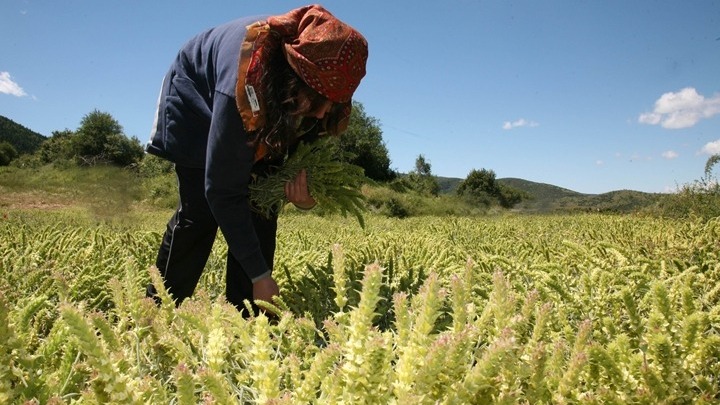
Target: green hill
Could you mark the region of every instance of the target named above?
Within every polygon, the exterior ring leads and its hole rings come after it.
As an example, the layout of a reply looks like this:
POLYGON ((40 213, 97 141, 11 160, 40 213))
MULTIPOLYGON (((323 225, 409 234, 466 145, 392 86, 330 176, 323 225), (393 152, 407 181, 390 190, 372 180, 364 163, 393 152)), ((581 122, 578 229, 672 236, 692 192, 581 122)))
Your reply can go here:
MULTIPOLYGON (((544 213, 555 212, 614 212, 623 213, 634 212, 655 204, 661 196, 660 194, 647 193, 629 190, 622 190, 599 194, 585 194, 549 184, 539 183, 517 178, 503 178, 497 179, 498 183, 527 193, 531 198, 514 207, 515 211, 544 213)), ((440 185, 441 193, 454 193, 462 179, 445 177, 437 177, 440 185)))
POLYGON ((46 137, 23 126, 4 116, 0 116, 0 142, 8 142, 14 147, 19 154, 29 154, 35 152, 46 139, 46 137))
POLYGON ((586 197, 587 195, 560 187, 548 184, 534 182, 516 178, 503 178, 496 181, 506 186, 523 191, 529 194, 532 199, 524 202, 516 208, 537 211, 553 211, 558 201, 565 199, 574 199, 586 197))
POLYGON ((439 189, 440 194, 447 194, 454 193, 457 188, 459 184, 463 179, 447 177, 435 176, 438 181, 439 189))
POLYGON ((516 178, 498 179, 498 182, 507 186, 527 192, 532 198, 519 204, 516 209, 521 211, 540 212, 608 212, 628 213, 637 211, 652 205, 656 204, 661 195, 630 190, 621 190, 598 194, 585 194, 548 184, 538 183, 516 178))
MULTIPOLYGON (((539 213, 560 212, 614 212, 623 213, 634 212, 649 206, 656 204, 661 195, 627 190, 616 191, 600 194, 585 194, 549 184, 534 182, 517 178, 496 179, 498 183, 527 193, 532 198, 517 205, 514 210, 522 212, 535 212, 539 213)), ((5 117, 0 116, 0 142, 7 141, 21 154, 26 154, 35 152, 47 138, 5 117)), ((463 179, 437 176, 441 194, 453 194, 463 179)))

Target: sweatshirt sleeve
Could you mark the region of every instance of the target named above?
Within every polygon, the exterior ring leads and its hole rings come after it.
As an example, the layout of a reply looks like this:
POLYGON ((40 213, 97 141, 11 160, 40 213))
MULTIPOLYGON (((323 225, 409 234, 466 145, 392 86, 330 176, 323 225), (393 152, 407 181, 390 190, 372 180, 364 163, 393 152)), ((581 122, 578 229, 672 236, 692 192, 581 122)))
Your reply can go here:
POLYGON ((214 93, 213 110, 207 147, 205 187, 206 195, 210 208, 227 242, 230 252, 240 264, 249 278, 255 281, 265 276, 270 271, 262 255, 258 238, 253 225, 249 200, 249 185, 254 158, 254 150, 248 143, 248 137, 243 127, 241 118, 236 109, 234 98, 219 92, 214 93))

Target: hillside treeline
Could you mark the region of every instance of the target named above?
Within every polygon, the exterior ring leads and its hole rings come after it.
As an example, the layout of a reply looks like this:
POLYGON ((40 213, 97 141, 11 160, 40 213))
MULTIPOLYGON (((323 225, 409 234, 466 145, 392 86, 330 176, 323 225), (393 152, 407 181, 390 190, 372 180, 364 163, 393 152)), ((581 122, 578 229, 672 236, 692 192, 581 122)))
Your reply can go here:
MULTIPOLYGON (((507 209, 528 198, 528 194, 496 182, 494 171, 486 170, 473 170, 457 189, 449 193, 441 193, 439 179, 431 172, 431 165, 422 154, 418 156, 415 169, 407 173, 401 173, 391 168, 391 161, 378 120, 368 115, 361 103, 355 101, 348 129, 340 139, 340 146, 343 151, 343 158, 349 163, 360 167, 364 170, 368 186, 365 190, 369 209, 388 216, 403 217, 418 215, 476 214, 495 209, 507 209)), ((145 200, 164 206, 175 206, 175 180, 171 164, 143 153, 143 146, 137 138, 127 136, 119 122, 108 113, 95 110, 85 116, 77 129, 55 131, 47 138, 9 120, 0 142, 8 151, 4 160, 0 161, 0 165, 11 165, 18 168, 31 169, 48 166, 61 170, 79 169, 100 166, 111 166, 123 168, 139 176, 147 187, 145 200), (27 139, 33 139, 33 144, 27 144, 27 139)))
MULTIPOLYGON (((661 216, 710 218, 720 215, 720 190, 712 169, 720 158, 717 154, 709 159, 702 177, 690 184, 682 185, 677 193, 662 195, 623 190, 597 195, 587 195, 553 186, 516 179, 497 179, 494 171, 489 169, 472 169, 465 179, 440 178, 432 173, 431 163, 421 153, 416 159, 415 168, 407 173, 401 173, 391 168, 391 161, 378 119, 368 115, 360 102, 354 102, 349 128, 339 140, 347 162, 362 167, 368 182, 363 189, 369 210, 383 215, 401 218, 420 215, 482 215, 506 211, 536 213, 604 212, 609 213, 648 213, 661 216)), ((141 201, 170 208, 176 205, 176 182, 171 164, 144 153, 142 143, 135 137, 127 136, 119 122, 108 113, 94 110, 82 118, 79 128, 54 131, 50 137, 43 136, 5 117, 0 116, 0 166, 11 166, 20 170, 36 170, 40 168, 59 171, 85 170, 100 166, 121 168, 126 176, 135 176, 142 186, 136 193, 141 201)), ((28 183, 43 183, 36 180, 28 183)))

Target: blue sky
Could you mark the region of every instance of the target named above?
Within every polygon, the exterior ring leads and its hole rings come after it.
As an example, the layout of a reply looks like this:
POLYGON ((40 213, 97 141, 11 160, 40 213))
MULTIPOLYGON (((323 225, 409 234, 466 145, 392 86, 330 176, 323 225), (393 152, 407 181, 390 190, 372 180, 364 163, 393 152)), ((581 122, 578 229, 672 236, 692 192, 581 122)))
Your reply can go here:
MULTIPOLYGON (((720 152, 720 2, 712 0, 644 1, 480 1, 462 0, 432 1, 328 0, 321 4, 366 35, 370 48, 367 75, 354 96, 380 124, 394 169, 405 172, 411 170, 419 153, 425 155, 435 175, 464 178, 473 169, 492 169, 498 178, 516 177, 592 194, 624 189, 652 192, 668 192, 702 177, 707 157, 720 152)), ((48 137, 54 130, 77 129, 83 116, 96 109, 109 113, 121 123, 127 135, 147 140, 161 79, 180 46, 191 36, 212 26, 246 15, 278 14, 309 3, 300 1, 190 1, 4 0, 0 5, 0 114, 48 137)))

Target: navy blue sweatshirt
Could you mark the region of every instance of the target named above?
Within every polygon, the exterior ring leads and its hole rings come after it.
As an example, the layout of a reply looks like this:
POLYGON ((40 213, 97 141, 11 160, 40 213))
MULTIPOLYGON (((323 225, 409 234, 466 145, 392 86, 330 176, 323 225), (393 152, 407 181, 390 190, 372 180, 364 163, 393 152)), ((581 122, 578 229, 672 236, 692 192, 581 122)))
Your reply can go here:
POLYGON ((254 149, 251 145, 236 106, 235 95, 240 51, 246 32, 246 26, 264 17, 253 17, 236 20, 201 33, 186 43, 179 52, 164 80, 158 104, 158 111, 151 140, 146 148, 147 152, 169 160, 179 166, 205 169, 205 187, 206 197, 212 212, 228 244, 230 252, 240 263, 250 279, 254 281, 268 274, 270 270, 262 255, 258 239, 253 226, 249 201, 249 186, 254 160, 254 149))

